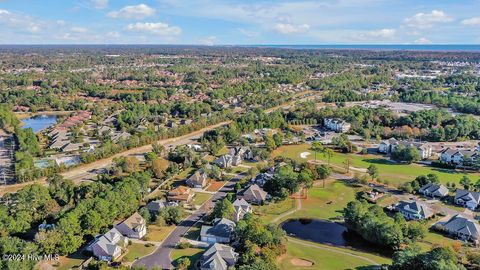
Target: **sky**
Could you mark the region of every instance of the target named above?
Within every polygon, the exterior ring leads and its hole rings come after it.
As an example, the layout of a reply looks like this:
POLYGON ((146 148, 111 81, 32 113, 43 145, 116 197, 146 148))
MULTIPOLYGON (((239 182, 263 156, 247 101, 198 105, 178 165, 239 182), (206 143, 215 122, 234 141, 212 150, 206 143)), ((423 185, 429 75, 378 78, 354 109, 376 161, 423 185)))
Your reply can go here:
POLYGON ((209 45, 258 45, 263 44, 284 45, 347 44, 480 44, 480 0, 131 0, 0 0, 0 44, 186 44, 209 45))

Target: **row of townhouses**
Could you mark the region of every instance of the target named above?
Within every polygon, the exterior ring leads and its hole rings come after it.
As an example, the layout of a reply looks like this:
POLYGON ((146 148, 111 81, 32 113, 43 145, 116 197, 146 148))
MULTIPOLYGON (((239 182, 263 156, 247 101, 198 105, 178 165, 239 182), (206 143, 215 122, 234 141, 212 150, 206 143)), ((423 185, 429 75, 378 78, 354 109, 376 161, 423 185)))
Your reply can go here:
POLYGON ((389 138, 391 139, 383 141, 379 144, 378 148, 378 152, 389 155, 400 145, 402 145, 406 147, 415 147, 418 151, 422 159, 427 159, 432 156, 432 148, 430 144, 425 142, 416 142, 412 141, 402 140, 401 141, 394 138, 389 138))

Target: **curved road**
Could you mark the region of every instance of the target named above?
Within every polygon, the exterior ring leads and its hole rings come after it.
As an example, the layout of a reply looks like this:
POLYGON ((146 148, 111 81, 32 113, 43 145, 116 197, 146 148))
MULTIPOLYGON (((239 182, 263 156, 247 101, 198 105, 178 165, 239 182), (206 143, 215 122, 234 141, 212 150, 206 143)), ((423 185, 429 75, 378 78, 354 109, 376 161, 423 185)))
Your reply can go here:
POLYGON ((230 180, 217 192, 198 210, 189 216, 180 223, 163 242, 155 252, 134 262, 133 266, 142 266, 150 269, 155 267, 163 269, 174 269, 172 263, 170 256, 172 251, 180 241, 180 240, 188 231, 192 227, 198 222, 199 222, 206 213, 205 206, 209 204, 225 197, 227 193, 233 191, 236 183, 247 174, 242 173, 237 175, 230 180))

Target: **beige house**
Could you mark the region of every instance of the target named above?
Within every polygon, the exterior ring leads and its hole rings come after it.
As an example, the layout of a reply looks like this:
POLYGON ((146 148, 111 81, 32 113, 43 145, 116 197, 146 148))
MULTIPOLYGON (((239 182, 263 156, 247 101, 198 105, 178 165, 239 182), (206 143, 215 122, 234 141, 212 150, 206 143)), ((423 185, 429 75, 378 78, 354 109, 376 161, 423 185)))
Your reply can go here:
POLYGON ((248 202, 254 204, 261 204, 265 202, 265 201, 269 199, 269 196, 267 192, 266 192, 260 187, 256 184, 253 184, 244 190, 240 192, 237 196, 237 198, 242 199, 243 199, 248 202))
POLYGON ((116 224, 116 228, 121 234, 130 238, 140 239, 144 237, 146 234, 146 228, 147 228, 145 219, 137 212, 135 212, 135 213, 125 220, 117 225, 116 224))

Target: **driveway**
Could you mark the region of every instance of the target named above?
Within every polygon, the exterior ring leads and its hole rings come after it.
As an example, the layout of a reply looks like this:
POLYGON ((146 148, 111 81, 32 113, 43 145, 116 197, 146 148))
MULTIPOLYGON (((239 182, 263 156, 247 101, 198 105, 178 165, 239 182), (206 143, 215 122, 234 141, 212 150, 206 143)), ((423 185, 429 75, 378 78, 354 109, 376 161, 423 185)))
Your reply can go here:
POLYGON ((180 223, 163 242, 155 252, 134 262, 133 266, 142 266, 148 269, 155 268, 153 267, 164 269, 173 269, 172 261, 170 256, 172 251, 180 241, 181 237, 185 235, 197 222, 199 222, 206 213, 206 207, 204 206, 209 204, 225 197, 227 193, 233 191, 236 183, 247 174, 243 173, 237 175, 230 180, 217 192, 198 210, 189 216, 180 223))

